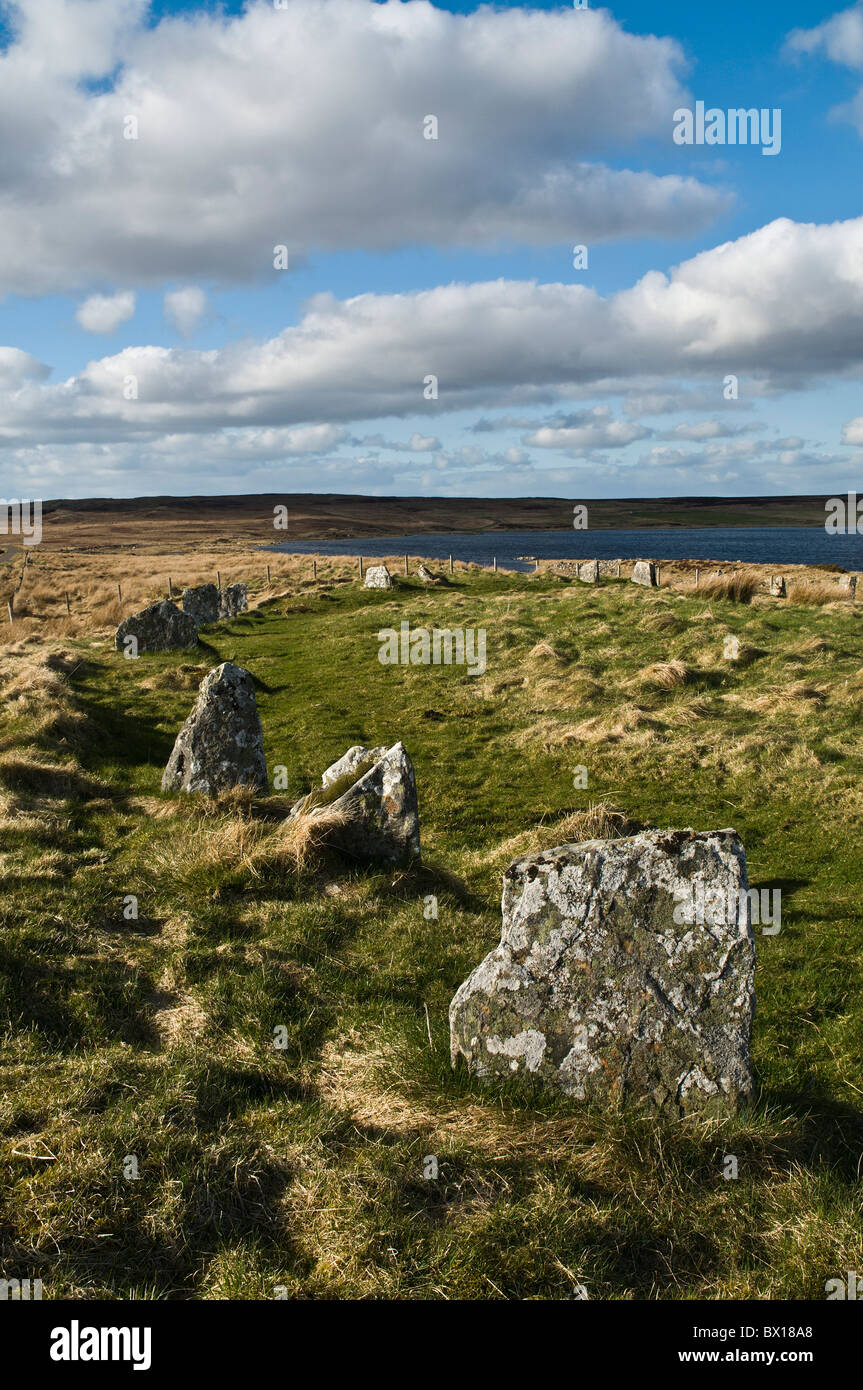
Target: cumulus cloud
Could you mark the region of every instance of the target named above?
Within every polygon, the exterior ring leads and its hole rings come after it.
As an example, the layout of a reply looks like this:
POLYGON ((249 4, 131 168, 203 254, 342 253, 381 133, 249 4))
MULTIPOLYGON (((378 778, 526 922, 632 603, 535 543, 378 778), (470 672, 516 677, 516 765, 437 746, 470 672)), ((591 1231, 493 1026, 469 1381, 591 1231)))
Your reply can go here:
POLYGON ((841 442, 844 444, 855 445, 863 445, 863 417, 856 417, 843 425, 842 429, 841 442))
POLYGON ((719 396, 724 373, 740 374, 742 393, 761 378, 788 385, 863 370, 863 218, 822 226, 779 220, 753 233, 700 254, 666 275, 651 271, 633 287, 606 298, 581 285, 509 281, 449 285, 410 294, 364 294, 341 302, 330 294, 313 297, 300 322, 265 342, 243 341, 207 351, 140 345, 89 363, 79 375, 55 384, 28 378, 0 398, 0 440, 122 439, 160 432, 201 433, 220 428, 284 426, 403 416, 434 416, 465 408, 523 406, 623 373, 635 379, 645 367, 682 379, 711 378, 719 396), (438 379, 438 399, 425 399, 425 384, 430 375, 438 379))
POLYGON ((165 294, 163 303, 165 316, 169 323, 184 337, 190 336, 195 331, 207 310, 207 297, 203 290, 195 286, 187 286, 165 294))
POLYGON ((164 17, 148 26, 146 0, 13 0, 13 40, 0 55, 0 125, 16 133, 0 147, 0 287, 34 294, 83 286, 95 279, 140 286, 189 277, 239 282, 273 272, 273 247, 285 244, 293 258, 308 249, 387 249, 404 244, 489 246, 502 240, 536 244, 650 235, 691 236, 727 205, 726 196, 689 178, 621 167, 625 151, 655 137, 668 141, 670 114, 684 100, 682 48, 672 39, 628 34, 606 10, 491 8, 456 15, 420 0, 294 0, 284 9, 255 0, 238 16, 207 12, 164 17), (437 139, 423 138, 429 114, 437 118, 437 139))
MULTIPOLYGON (((789 34, 785 47, 786 55, 798 57, 802 55, 823 55, 831 61, 853 71, 863 71, 863 5, 859 4, 834 15, 810 29, 797 28, 789 34)), ((836 119, 848 120, 863 136, 863 89, 849 102, 835 106, 830 113, 836 119)))
POLYGON ((99 334, 111 334, 123 323, 128 321, 134 316, 136 300, 135 294, 129 290, 109 296, 99 294, 89 297, 79 306, 75 316, 79 326, 88 332, 99 334))

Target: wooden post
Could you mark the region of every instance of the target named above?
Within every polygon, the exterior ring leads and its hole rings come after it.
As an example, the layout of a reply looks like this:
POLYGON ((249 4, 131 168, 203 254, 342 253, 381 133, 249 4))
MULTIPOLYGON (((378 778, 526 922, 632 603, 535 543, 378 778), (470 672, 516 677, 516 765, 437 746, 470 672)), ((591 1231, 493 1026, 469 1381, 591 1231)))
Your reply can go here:
POLYGON ((67 616, 71 614, 70 601, 68 591, 65 591, 65 600, 67 612, 67 616))
POLYGON ((497 573, 497 558, 495 555, 493 558, 493 572, 497 573))
POLYGON ((363 577, 363 558, 360 554, 359 559, 359 573, 361 580, 363 577))
POLYGON ((14 624, 13 623, 13 603, 11 599, 7 603, 8 613, 8 617, 10 625, 14 624))
POLYGON ((620 570, 621 572, 620 562, 618 562, 616 568, 616 577, 620 579, 620 570))
POLYGON ((316 559, 313 559, 313 579, 316 580, 317 576, 317 564, 316 559))
POLYGON ((168 578, 168 593, 169 599, 173 599, 173 590, 172 579, 170 575, 168 578))
POLYGON ((268 564, 266 567, 266 574, 267 584, 270 585, 271 581, 270 565, 268 564))
POLYGON ((453 556, 450 552, 449 557, 449 574, 453 574, 454 570, 453 563, 453 556))
POLYGON ((219 570, 217 570, 217 587, 221 592, 221 575, 219 570))
POLYGON ((661 587, 661 564, 658 562, 656 567, 657 573, 657 587, 661 587))
POLYGON ((404 557, 404 570, 405 576, 409 576, 409 567, 408 556, 407 553, 404 557))
POLYGON ((118 601, 122 601, 122 596, 121 585, 118 581, 117 588, 117 593, 118 601))
POLYGON ((699 586, 699 567, 695 567, 695 588, 697 589, 699 586))
POLYGON ((535 573, 539 572, 539 559, 535 560, 535 573))

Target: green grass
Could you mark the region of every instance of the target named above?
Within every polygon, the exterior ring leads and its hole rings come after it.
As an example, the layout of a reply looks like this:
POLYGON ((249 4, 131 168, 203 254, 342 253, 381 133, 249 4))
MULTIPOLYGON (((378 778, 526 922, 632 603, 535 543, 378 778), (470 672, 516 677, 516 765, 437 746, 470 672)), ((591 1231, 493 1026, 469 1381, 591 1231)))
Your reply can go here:
POLYGON ((477 572, 434 592, 412 582, 378 595, 351 583, 273 603, 209 632, 203 650, 126 660, 103 643, 70 643, 49 670, 39 641, 6 652, 0 664, 0 848, 4 879, 0 926, 0 1128, 0 1276, 42 1278, 46 1297, 243 1298, 303 1297, 566 1298, 582 1283, 591 1298, 823 1298, 825 1280, 862 1266, 860 1159, 863 1148, 863 853, 859 832, 863 779, 861 618, 851 606, 744 605, 635 589, 477 572), (782 887, 782 933, 757 939, 756 1102, 734 1120, 664 1122, 633 1112, 603 1116, 572 1103, 477 1083, 449 1069, 447 1007, 456 987, 499 938, 500 876, 512 857, 571 838, 578 814, 602 802, 638 823, 710 829, 732 824, 744 838, 753 887, 782 887), (160 775, 205 670, 230 658, 255 675, 269 768, 286 767, 289 799, 306 794, 348 746, 405 743, 417 770, 424 867, 389 873, 326 862, 300 875, 265 854, 288 802, 283 791, 252 803, 160 798, 160 775), (488 669, 381 666, 376 633, 405 619, 414 626, 486 628, 488 669), (685 679, 666 688, 641 672, 671 660, 685 665, 685 679), (724 637, 739 636, 741 661, 723 660, 724 637), (740 1163, 736 1182, 722 1177, 726 1154, 740 1163), (588 790, 573 789, 574 767, 588 768, 588 790), (438 1179, 423 1177, 428 1155, 438 1158, 438 1179), (139 1179, 123 1176, 129 1154, 137 1158, 139 1179))

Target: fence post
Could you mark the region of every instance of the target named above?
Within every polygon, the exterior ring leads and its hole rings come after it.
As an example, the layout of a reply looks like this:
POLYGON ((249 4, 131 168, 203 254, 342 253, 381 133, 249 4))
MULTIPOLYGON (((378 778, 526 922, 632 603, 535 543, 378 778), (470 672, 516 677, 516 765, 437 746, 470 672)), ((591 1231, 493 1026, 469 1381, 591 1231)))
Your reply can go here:
POLYGON ((13 603, 11 598, 7 603, 8 613, 8 617, 10 625, 13 625, 13 603))
POLYGON ((361 580, 363 577, 363 558, 361 554, 359 557, 359 573, 361 580))
POLYGON ((493 572, 497 573, 497 558, 495 555, 493 558, 493 572))
POLYGON ((172 579, 170 575, 168 578, 168 594, 170 600, 174 597, 173 590, 172 579))
POLYGON ((271 581, 270 566, 269 563, 266 567, 266 574, 267 584, 270 585, 271 581))
POLYGON ((699 567, 695 567, 695 588, 697 589, 699 586, 699 567))
POLYGON ((313 579, 317 579, 317 564, 316 559, 313 559, 313 579))
POLYGON ((221 575, 219 570, 217 570, 217 587, 221 592, 221 575))
POLYGON ((71 614, 70 601, 68 591, 65 591, 65 600, 67 612, 67 616, 71 614))
POLYGON ((121 585, 118 581, 117 588, 117 593, 118 601, 122 601, 122 596, 121 585))
POLYGON ((405 576, 409 576, 409 569, 408 556, 407 553, 404 557, 404 570, 405 576))
POLYGON ((453 556, 450 552, 449 557, 449 574, 453 574, 454 570, 453 563, 453 556))

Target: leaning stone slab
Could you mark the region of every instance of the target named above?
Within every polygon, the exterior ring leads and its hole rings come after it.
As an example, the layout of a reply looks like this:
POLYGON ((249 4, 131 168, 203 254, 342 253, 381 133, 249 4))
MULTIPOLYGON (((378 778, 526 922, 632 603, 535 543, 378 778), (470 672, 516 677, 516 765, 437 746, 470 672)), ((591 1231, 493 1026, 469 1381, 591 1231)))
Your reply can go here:
POLYGON ((378 566, 372 566, 367 569, 365 575, 364 584, 364 588, 390 589, 394 588, 392 576, 385 564, 378 566))
POLYGON ((228 661, 209 672, 202 682, 195 705, 179 733, 162 779, 162 791, 214 794, 240 786, 249 786, 262 793, 269 790, 260 719, 257 710, 253 680, 248 671, 228 661))
POLYGON ((245 583, 240 582, 228 586, 220 591, 219 598, 219 619, 223 620, 232 618, 248 610, 247 587, 245 583))
MULTIPOLYGON (((389 865, 407 865, 420 859, 420 834, 415 775, 412 763, 402 743, 398 742, 387 750, 360 750, 368 756, 383 754, 356 782, 321 811, 341 819, 343 824, 334 826, 328 838, 335 849, 361 862, 389 865)), ((341 763, 357 753, 358 749, 350 749, 341 763)), ((339 763, 327 771, 332 774, 339 763)))
POLYGON ((441 577, 429 570, 426 565, 421 562, 417 569, 417 577, 422 583, 432 585, 439 585, 443 582, 441 577))
POLYGON ((580 581, 590 583, 596 583, 599 581, 600 573, 599 561, 594 559, 579 563, 577 572, 577 576, 580 581))
POLYGON ((201 586, 183 589, 182 604, 183 612, 189 615, 200 625, 208 625, 217 622, 219 618, 220 596, 219 590, 215 584, 210 583, 201 586))
POLYGON ((656 564, 652 561, 637 561, 634 566, 631 578, 631 582, 648 587, 656 587, 657 583, 656 564))
POLYGON ((386 748, 382 746, 370 749, 360 745, 354 745, 345 754, 322 773, 322 786, 326 788, 347 775, 354 773, 359 766, 371 758, 376 762, 387 752, 386 748))
POLYGON ((460 987, 450 1005, 452 1065, 462 1058, 479 1077, 527 1077, 547 1089, 612 1109, 631 1102, 673 1113, 732 1113, 751 1093, 750 1035, 754 1011, 754 953, 744 849, 735 831, 729 829, 708 833, 651 831, 632 837, 567 845, 514 861, 504 875, 502 940, 460 987))
POLYGON ((183 649, 197 645, 198 641, 197 625, 193 618, 182 612, 171 602, 163 600, 123 620, 118 627, 115 636, 115 648, 119 651, 125 650, 130 637, 135 639, 138 652, 149 652, 176 649, 183 649))

